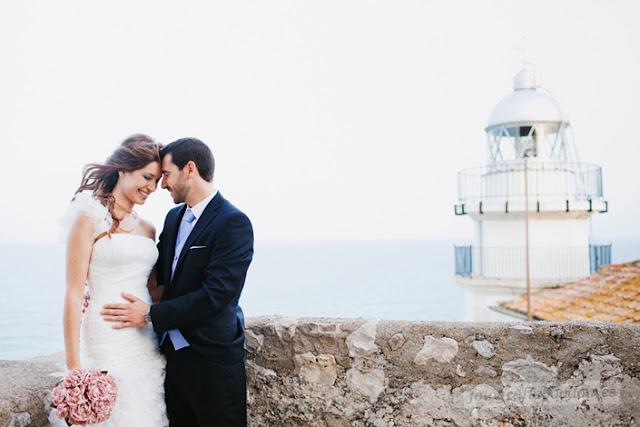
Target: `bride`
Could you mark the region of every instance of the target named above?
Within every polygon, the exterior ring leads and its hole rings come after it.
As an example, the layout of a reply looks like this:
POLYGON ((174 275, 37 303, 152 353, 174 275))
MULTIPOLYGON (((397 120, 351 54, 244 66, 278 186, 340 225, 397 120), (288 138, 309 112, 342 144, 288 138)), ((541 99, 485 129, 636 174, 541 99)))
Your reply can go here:
POLYGON ((80 367, 105 370, 116 380, 118 387, 117 400, 110 419, 101 426, 168 426, 164 397, 164 383, 165 361, 157 346, 157 340, 151 324, 141 328, 114 329, 100 314, 102 304, 121 300, 121 293, 126 292, 149 303, 159 301, 163 287, 157 286, 153 269, 158 256, 155 241, 155 230, 152 225, 138 216, 133 209, 134 205, 141 205, 156 188, 161 175, 159 144, 146 135, 138 134, 127 138, 113 153, 104 164, 90 164, 85 167, 83 178, 70 206, 67 218, 69 225, 66 259, 66 289, 63 318, 66 366, 68 370, 80 367), (89 290, 89 302, 83 317, 82 312, 85 282, 89 290))

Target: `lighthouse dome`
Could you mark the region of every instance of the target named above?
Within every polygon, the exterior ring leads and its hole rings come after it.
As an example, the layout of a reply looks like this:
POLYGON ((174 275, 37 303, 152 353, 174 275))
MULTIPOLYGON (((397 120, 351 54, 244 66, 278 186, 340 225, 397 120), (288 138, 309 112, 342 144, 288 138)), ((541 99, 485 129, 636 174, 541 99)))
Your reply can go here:
POLYGON ((558 124, 566 122, 565 117, 557 101, 547 92, 536 85, 535 80, 532 73, 527 70, 521 70, 514 78, 514 91, 502 99, 496 106, 491 113, 487 127, 487 130, 499 125, 523 123, 553 123, 558 124))

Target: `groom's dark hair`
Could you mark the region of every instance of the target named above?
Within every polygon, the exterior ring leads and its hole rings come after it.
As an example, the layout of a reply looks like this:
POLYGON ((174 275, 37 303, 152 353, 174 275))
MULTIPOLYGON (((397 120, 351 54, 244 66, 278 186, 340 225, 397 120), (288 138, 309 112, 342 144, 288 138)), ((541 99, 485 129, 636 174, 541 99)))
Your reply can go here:
POLYGON ((208 182, 212 182, 215 168, 215 161, 212 153, 209 147, 203 142, 196 138, 189 137, 179 139, 163 147, 160 152, 161 159, 168 154, 172 154, 172 162, 181 170, 190 161, 194 162, 198 170, 201 177, 208 182))

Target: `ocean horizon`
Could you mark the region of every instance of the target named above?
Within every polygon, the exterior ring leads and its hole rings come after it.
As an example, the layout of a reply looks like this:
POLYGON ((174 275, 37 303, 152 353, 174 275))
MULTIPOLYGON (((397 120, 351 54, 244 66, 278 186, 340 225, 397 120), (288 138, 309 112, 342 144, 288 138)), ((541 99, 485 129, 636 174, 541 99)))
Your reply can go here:
MULTIPOLYGON (((249 270, 240 303, 247 317, 269 315, 323 317, 358 317, 408 320, 455 321, 465 319, 461 286, 454 281, 453 241, 417 240, 363 240, 359 241, 310 241, 256 242, 254 258, 249 270)), ((0 359, 18 360, 63 351, 62 324, 62 310, 64 294, 64 246, 60 244, 47 245, 0 246, 0 255, 3 260, 0 276, 0 359)), ((640 259, 640 238, 613 240, 613 263, 640 259)))

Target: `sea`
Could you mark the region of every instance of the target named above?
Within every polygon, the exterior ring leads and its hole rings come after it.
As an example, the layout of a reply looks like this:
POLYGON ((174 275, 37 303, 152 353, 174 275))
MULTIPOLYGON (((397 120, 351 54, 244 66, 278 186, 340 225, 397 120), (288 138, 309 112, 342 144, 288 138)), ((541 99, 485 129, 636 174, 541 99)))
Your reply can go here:
MULTIPOLYGON (((241 300, 241 305, 247 317, 265 315, 401 319, 408 320, 463 320, 464 314, 461 286, 454 281, 453 241, 413 240, 256 242, 254 258, 249 270, 241 300)), ((0 253, 0 359, 18 360, 63 351, 62 314, 64 291, 64 249, 63 245, 18 246, 1 245, 0 253)), ((613 262, 622 262, 640 258, 640 239, 613 240, 613 262)))

